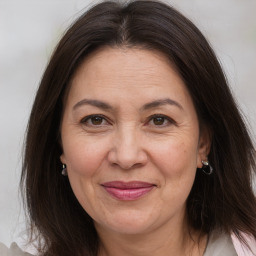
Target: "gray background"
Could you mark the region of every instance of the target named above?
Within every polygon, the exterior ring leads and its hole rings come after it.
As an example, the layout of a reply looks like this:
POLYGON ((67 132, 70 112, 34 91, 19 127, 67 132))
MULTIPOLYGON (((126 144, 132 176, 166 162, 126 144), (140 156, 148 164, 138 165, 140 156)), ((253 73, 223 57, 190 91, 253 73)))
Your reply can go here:
MULTIPOLYGON (((9 246, 12 241, 16 241, 19 245, 23 246, 25 235, 25 226, 24 215, 21 201, 18 191, 18 185, 21 167, 22 145, 29 113, 38 84, 53 48, 68 25, 81 13, 83 8, 87 8, 93 2, 77 0, 70 1, 64 0, 60 1, 40 0, 0 0, 0 241, 9 246)), ((195 22, 211 43, 225 70, 233 92, 245 116, 255 139, 256 123, 256 84, 256 20, 255 16, 256 10, 256 0, 177 0, 175 1, 165 1, 172 4, 195 22)))

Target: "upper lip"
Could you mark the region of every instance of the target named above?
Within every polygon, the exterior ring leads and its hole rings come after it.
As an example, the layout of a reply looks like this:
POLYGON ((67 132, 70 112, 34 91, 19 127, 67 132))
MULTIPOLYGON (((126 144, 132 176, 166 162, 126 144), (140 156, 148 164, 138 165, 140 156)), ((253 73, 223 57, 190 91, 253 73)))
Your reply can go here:
POLYGON ((131 181, 127 182, 121 181, 109 181, 111 182, 106 182, 101 184, 102 186, 111 188, 124 189, 132 189, 145 188, 149 187, 156 186, 155 184, 141 181, 131 181))

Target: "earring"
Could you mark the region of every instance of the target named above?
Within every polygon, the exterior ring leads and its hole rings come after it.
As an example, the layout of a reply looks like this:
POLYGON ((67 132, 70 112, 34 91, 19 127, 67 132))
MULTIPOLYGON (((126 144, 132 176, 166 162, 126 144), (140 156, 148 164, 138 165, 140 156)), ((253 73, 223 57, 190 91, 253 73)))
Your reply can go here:
POLYGON ((62 165, 62 170, 61 174, 64 176, 67 176, 67 169, 65 164, 62 165))
POLYGON ((202 168, 201 168, 204 173, 208 175, 211 175, 213 172, 213 168, 212 167, 207 160, 206 161, 202 161, 202 165, 203 164, 202 168))

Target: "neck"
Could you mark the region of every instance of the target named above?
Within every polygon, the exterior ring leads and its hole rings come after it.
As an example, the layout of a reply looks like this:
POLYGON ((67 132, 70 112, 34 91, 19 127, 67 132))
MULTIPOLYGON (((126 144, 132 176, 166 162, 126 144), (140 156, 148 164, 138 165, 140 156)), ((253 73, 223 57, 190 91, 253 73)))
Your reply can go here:
POLYGON ((203 236, 199 239, 200 235, 199 233, 188 229, 186 222, 181 223, 183 224, 175 223, 172 229, 168 223, 164 223, 162 227, 151 231, 139 234, 121 234, 110 230, 102 229, 96 225, 97 230, 101 241, 99 256, 146 256, 160 256, 164 255, 169 256, 202 256, 205 250, 207 239, 207 235, 203 236))

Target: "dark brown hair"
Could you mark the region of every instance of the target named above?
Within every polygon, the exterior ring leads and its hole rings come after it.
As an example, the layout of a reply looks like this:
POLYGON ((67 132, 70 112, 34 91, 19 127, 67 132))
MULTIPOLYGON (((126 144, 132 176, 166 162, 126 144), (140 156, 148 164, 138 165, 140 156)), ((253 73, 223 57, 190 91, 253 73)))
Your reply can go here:
POLYGON ((72 76, 86 56, 102 46, 121 47, 140 47, 159 51, 169 58, 176 68, 186 85, 192 98, 201 124, 206 125, 212 132, 212 142, 209 159, 214 169, 214 173, 208 176, 198 169, 193 187, 187 201, 187 212, 189 223, 191 227, 204 233, 210 233, 214 228, 219 228, 228 233, 234 232, 241 240, 240 232, 244 232, 256 238, 256 201, 252 189, 252 175, 255 171, 255 154, 252 142, 231 93, 221 67, 207 41, 197 28, 186 18, 172 7, 157 1, 134 1, 124 4, 109 1, 98 4, 82 15, 69 29, 62 38, 53 54, 44 74, 35 99, 28 126, 21 182, 29 215, 31 227, 31 232, 42 245, 40 249, 47 255, 97 255, 98 245, 98 237, 92 220, 80 205, 73 193, 67 178, 61 175, 61 168, 60 157, 62 150, 60 143, 60 124, 63 108, 62 100, 70 82, 72 76))

